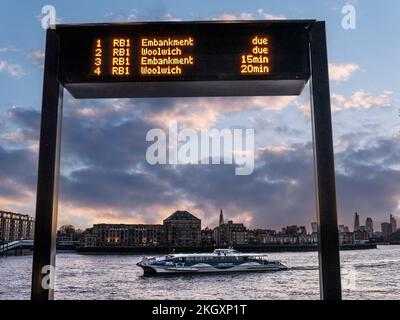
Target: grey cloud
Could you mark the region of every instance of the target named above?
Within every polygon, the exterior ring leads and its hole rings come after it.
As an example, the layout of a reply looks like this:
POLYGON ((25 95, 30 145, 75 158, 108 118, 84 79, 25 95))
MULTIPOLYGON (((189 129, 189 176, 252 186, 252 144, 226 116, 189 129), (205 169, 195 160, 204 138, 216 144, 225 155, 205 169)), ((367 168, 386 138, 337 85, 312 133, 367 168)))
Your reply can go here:
MULTIPOLYGON (((62 148, 64 165, 61 186, 62 199, 73 206, 94 208, 113 207, 123 217, 129 217, 134 210, 139 218, 148 219, 148 205, 172 207, 181 203, 191 203, 194 211, 203 211, 208 214, 203 220, 205 225, 213 225, 216 221, 219 208, 224 208, 228 219, 246 212, 253 217, 253 226, 266 227, 277 227, 289 224, 307 224, 314 219, 314 193, 312 147, 311 143, 289 145, 287 150, 278 153, 265 149, 256 162, 257 167, 252 176, 234 176, 234 167, 229 165, 211 166, 150 166, 145 161, 145 152, 149 144, 145 140, 146 131, 153 126, 139 117, 135 110, 129 108, 110 117, 104 117, 99 120, 81 117, 76 113, 67 110, 64 119, 63 142, 62 148)), ((351 145, 343 151, 336 154, 337 166, 343 168, 337 174, 338 206, 342 223, 350 224, 353 210, 358 210, 363 215, 369 215, 378 220, 385 219, 389 211, 396 212, 400 193, 398 181, 400 173, 391 167, 400 163, 400 158, 397 139, 379 139, 362 148, 351 145)), ((0 163, 2 180, 9 178, 25 184, 31 190, 35 190, 36 164, 36 155, 27 150, 9 150, 0 147, 0 163)), ((13 111, 13 120, 32 134, 38 129, 39 112, 18 109, 13 111)), ((11 195, 13 190, 11 185, 0 189, 1 195, 11 195)), ((148 104, 154 111, 157 105, 154 100, 148 104)), ((139 101, 141 112, 147 104, 139 101)), ((346 136, 351 141, 357 137, 346 136)))
POLYGON ((62 199, 79 207, 92 208, 101 209, 105 207, 109 208, 111 207, 121 212, 121 216, 129 216, 132 211, 136 211, 136 217, 143 218, 149 221, 148 217, 141 216, 141 214, 146 212, 145 208, 157 203, 165 205, 171 204, 175 201, 176 197, 172 194, 170 189, 150 175, 142 173, 129 173, 125 171, 115 171, 96 169, 75 170, 72 174, 62 177, 60 191, 62 199))
POLYGON ((348 148, 348 152, 340 153, 337 157, 344 166, 349 169, 360 166, 361 168, 368 165, 379 164, 385 167, 392 165, 400 164, 400 148, 399 146, 400 138, 385 139, 381 138, 375 141, 370 142, 370 146, 361 148, 356 146, 352 143, 348 148))
POLYGON ((147 124, 142 121, 136 120, 127 120, 116 124, 106 123, 99 125, 87 125, 84 120, 76 118, 65 118, 63 126, 62 149, 63 158, 75 158, 83 161, 85 165, 94 166, 109 170, 116 169, 122 170, 130 168, 137 163, 145 159, 146 141, 145 142, 146 133, 150 128, 147 124))
POLYGON ((26 139, 39 140, 40 124, 40 112, 36 110, 32 109, 28 109, 17 107, 8 110, 8 114, 14 125, 16 125, 22 132, 26 139))
POLYGON ((0 147, 0 196, 8 196, 12 197, 17 196, 24 195, 26 191, 29 191, 34 189, 36 182, 36 163, 37 159, 36 155, 28 150, 24 149, 9 150, 1 146, 0 147))

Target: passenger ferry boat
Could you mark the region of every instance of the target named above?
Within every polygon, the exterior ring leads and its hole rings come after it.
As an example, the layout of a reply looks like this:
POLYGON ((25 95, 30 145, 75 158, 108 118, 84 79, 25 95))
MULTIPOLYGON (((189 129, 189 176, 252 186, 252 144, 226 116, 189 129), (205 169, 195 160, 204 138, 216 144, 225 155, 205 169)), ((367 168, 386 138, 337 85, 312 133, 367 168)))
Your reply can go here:
POLYGON ((143 268, 145 275, 193 273, 249 272, 258 271, 276 271, 287 270, 287 267, 279 261, 275 260, 268 260, 266 254, 248 253, 241 253, 233 249, 216 249, 213 253, 199 254, 171 254, 163 258, 158 259, 154 257, 150 258, 145 257, 136 265, 143 268))

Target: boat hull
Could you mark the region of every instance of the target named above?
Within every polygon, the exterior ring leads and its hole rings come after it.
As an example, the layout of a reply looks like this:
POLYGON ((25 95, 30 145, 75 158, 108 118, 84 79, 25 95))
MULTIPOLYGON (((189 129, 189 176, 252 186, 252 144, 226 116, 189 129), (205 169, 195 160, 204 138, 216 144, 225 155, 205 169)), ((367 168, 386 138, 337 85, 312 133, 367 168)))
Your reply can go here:
POLYGON ((181 267, 155 266, 141 266, 143 269, 144 275, 151 276, 158 275, 162 275, 191 274, 217 274, 226 273, 259 272, 274 272, 287 270, 287 266, 273 266, 257 265, 245 266, 241 265, 237 266, 206 266, 181 267))
POLYGON ((287 270, 287 267, 278 260, 271 260, 267 259, 266 254, 241 253, 231 248, 227 249, 215 249, 213 253, 205 254, 171 254, 163 258, 145 257, 136 265, 143 268, 145 275, 172 274, 196 274, 246 272, 267 272, 287 270))

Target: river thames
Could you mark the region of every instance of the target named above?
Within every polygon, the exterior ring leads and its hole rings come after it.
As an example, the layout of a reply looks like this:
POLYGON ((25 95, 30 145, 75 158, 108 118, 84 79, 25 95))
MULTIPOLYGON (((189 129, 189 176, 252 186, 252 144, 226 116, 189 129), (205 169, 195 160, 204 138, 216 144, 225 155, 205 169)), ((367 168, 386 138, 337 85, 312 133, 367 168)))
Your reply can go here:
MULTIPOLYGON (((288 271, 272 273, 260 273, 209 275, 187 275, 163 277, 143 277, 141 268, 135 265, 143 255, 82 255, 74 253, 58 253, 57 258, 57 267, 55 285, 55 299, 115 300, 120 299, 202 299, 235 299, 239 300, 248 299, 260 300, 269 299, 319 299, 318 266, 317 252, 270 253, 269 258, 280 260, 289 267, 288 271)), ((400 299, 400 246, 378 246, 377 249, 367 250, 341 251, 343 299, 400 299)), ((17 299, 29 299, 32 256, 0 257, 0 300, 17 299)))

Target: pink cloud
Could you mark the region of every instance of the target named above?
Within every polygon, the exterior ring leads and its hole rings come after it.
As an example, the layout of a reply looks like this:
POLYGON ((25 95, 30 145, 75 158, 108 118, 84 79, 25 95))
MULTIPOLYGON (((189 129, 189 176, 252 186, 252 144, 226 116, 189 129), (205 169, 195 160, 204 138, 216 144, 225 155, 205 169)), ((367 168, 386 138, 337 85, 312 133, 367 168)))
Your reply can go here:
POLYGON ((336 63, 332 63, 330 64, 329 65, 329 71, 330 79, 331 81, 342 82, 349 80, 350 77, 361 68, 358 65, 354 63, 341 63, 343 64, 336 63))

